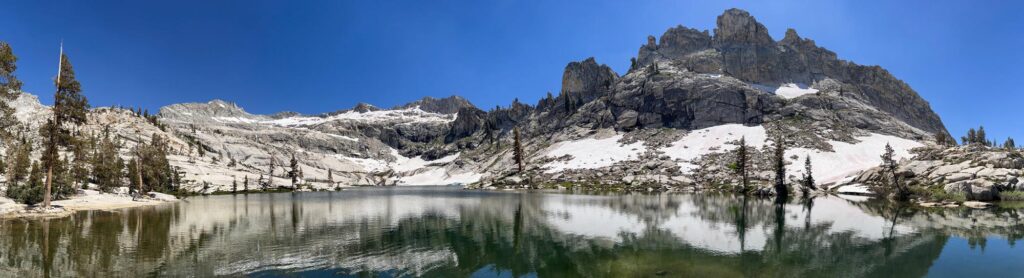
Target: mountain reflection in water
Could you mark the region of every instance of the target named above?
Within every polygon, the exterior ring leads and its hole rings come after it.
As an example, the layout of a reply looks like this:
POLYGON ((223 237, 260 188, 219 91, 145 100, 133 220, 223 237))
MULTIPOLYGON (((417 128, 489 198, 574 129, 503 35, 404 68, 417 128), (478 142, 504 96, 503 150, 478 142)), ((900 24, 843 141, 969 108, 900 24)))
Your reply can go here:
POLYGON ((768 199, 711 194, 628 194, 586 195, 558 193, 465 191, 449 187, 417 187, 409 188, 367 188, 336 192, 251 194, 194 197, 175 204, 108 211, 82 211, 68 218, 48 220, 0 219, 0 276, 122 277, 159 276, 266 276, 289 275, 313 276, 554 277, 646 277, 650 276, 745 277, 799 276, 803 277, 946 276, 954 273, 930 271, 952 266, 965 273, 1012 276, 1024 273, 1024 252, 1012 252, 1014 243, 1024 236, 1024 225, 1020 221, 1021 208, 935 210, 928 212, 908 206, 898 207, 860 197, 820 197, 810 200, 797 198, 781 204, 768 199), (1011 251, 983 264, 962 263, 961 257, 984 256, 984 249, 994 247, 1011 251))

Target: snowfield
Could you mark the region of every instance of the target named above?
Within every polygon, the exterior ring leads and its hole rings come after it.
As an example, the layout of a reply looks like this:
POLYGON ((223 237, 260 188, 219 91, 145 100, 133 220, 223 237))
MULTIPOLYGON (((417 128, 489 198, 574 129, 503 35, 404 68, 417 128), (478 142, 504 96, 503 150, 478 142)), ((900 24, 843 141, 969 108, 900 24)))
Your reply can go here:
POLYGON ((916 141, 893 136, 877 134, 870 135, 856 138, 859 142, 853 144, 844 142, 829 141, 835 152, 824 152, 820 150, 797 148, 787 150, 786 157, 792 164, 787 165, 787 171, 790 175, 801 176, 804 172, 804 158, 810 156, 812 164, 812 172, 816 182, 820 184, 826 184, 839 182, 845 178, 881 164, 881 156, 887 143, 895 150, 894 158, 898 161, 902 159, 908 159, 912 157, 910 150, 924 145, 916 141), (793 154, 799 157, 796 159, 792 159, 793 154))
POLYGON ((369 123, 396 123, 400 124, 413 123, 447 123, 455 120, 456 115, 449 115, 424 111, 418 107, 403 109, 385 110, 362 112, 354 111, 350 111, 326 117, 298 116, 276 119, 267 119, 255 116, 249 117, 211 117, 214 121, 222 123, 237 124, 266 124, 284 127, 298 127, 315 125, 335 121, 349 121, 369 123))
POLYGON ((746 145, 756 148, 764 146, 767 139, 767 135, 765 129, 761 126, 746 126, 739 124, 728 124, 707 128, 694 130, 675 142, 669 147, 660 149, 672 159, 680 161, 679 165, 684 173, 692 171, 696 166, 692 161, 708 154, 718 152, 724 152, 733 150, 739 146, 728 142, 737 142, 742 138, 746 138, 746 145))
POLYGON ((276 120, 262 121, 264 123, 287 127, 290 126, 305 126, 334 121, 350 121, 376 123, 386 122, 403 123, 447 123, 455 120, 455 115, 448 115, 424 111, 418 107, 414 107, 406 109, 384 110, 363 112, 353 111, 349 111, 327 117, 290 117, 276 120))
MULTIPOLYGON (((868 136, 856 137, 857 143, 834 141, 829 142, 835 152, 804 148, 795 148, 786 150, 786 158, 790 163, 787 167, 787 174, 799 177, 804 173, 804 158, 810 156, 812 163, 812 171, 816 182, 821 184, 836 183, 867 169, 880 165, 884 147, 888 142, 894 150, 896 160, 911 158, 910 150, 924 145, 920 142, 893 136, 872 133, 868 136)), ((679 165, 684 173, 691 172, 698 166, 692 162, 707 154, 728 152, 738 147, 737 143, 740 138, 745 137, 747 146, 759 149, 769 143, 767 135, 763 126, 745 126, 737 124, 726 124, 692 131, 668 147, 660 149, 668 156, 679 161, 679 165)))
POLYGON ((569 161, 555 161, 547 163, 543 167, 547 169, 546 173, 555 173, 570 169, 595 169, 610 166, 618 162, 631 160, 635 159, 647 149, 642 142, 637 142, 630 144, 622 144, 618 142, 624 137, 620 133, 606 138, 589 138, 571 141, 566 141, 558 143, 549 147, 543 152, 546 157, 556 158, 568 155, 572 157, 569 161))

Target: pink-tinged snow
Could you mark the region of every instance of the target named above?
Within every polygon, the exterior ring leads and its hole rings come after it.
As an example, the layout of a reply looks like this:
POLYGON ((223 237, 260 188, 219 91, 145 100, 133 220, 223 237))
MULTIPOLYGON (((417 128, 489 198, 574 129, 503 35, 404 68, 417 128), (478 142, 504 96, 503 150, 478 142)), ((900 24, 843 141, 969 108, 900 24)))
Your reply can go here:
MULTIPOLYGON (((798 177, 804 173, 804 160, 807 155, 811 157, 813 175, 817 183, 822 184, 835 183, 863 171, 881 164, 881 156, 884 152, 885 145, 889 143, 895 152, 894 158, 898 160, 912 157, 909 151, 914 148, 924 146, 920 142, 893 136, 877 134, 873 133, 869 135, 855 138, 860 142, 852 143, 833 141, 829 142, 835 152, 826 152, 814 149, 798 148, 787 150, 786 159, 793 163, 787 166, 787 172, 798 177), (791 158, 795 155, 796 159, 791 158)), ((848 190, 861 190, 851 188, 848 190)))
POLYGON ((730 151, 738 147, 734 142, 738 142, 741 138, 745 138, 747 146, 758 148, 764 145, 767 138, 767 134, 762 126, 746 126, 739 124, 726 124, 722 125, 701 129, 691 131, 668 147, 661 149, 666 155, 673 159, 678 160, 682 171, 687 172, 692 171, 697 166, 692 161, 708 154, 730 151))
POLYGON ((587 138, 578 140, 561 142, 549 147, 543 152, 546 157, 556 158, 568 155, 572 157, 569 161, 561 160, 553 161, 544 165, 547 173, 555 173, 570 169, 595 169, 610 166, 621 161, 627 161, 637 159, 640 154, 646 150, 642 142, 637 142, 630 144, 623 144, 618 142, 624 137, 620 134, 617 134, 606 138, 587 138))

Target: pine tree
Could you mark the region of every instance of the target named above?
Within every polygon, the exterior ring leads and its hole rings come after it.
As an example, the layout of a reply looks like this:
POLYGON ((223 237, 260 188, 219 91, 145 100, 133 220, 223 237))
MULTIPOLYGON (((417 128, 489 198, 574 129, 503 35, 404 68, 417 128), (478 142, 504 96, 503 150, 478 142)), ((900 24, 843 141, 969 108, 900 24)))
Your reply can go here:
POLYGON ((333 173, 332 169, 328 169, 328 172, 327 177, 329 186, 333 186, 334 184, 333 173))
POLYGON ((982 144, 987 146, 991 145, 989 141, 986 137, 986 134, 983 126, 980 126, 976 134, 977 138, 974 143, 977 143, 982 144))
POLYGON ((1016 146, 1013 138, 1009 136, 1003 144, 1003 148, 1007 149, 1008 150, 1012 150, 1016 149, 1016 146))
POLYGON ((263 183, 264 178, 263 175, 264 174, 260 174, 258 181, 260 184, 261 182, 261 190, 264 191, 267 189, 269 183, 263 183))
POLYGON ((6 181, 9 187, 19 184, 27 179, 29 175, 32 162, 30 159, 32 148, 31 144, 23 136, 22 139, 12 142, 7 150, 7 163, 5 173, 6 181))
POLYGON ((744 193, 748 192, 749 188, 749 174, 748 176, 749 160, 748 147, 746 144, 745 137, 741 137, 739 142, 739 146, 736 151, 736 159, 735 164, 737 173, 740 177, 741 181, 741 191, 744 193))
POLYGON ((14 116, 15 109, 7 103, 16 100, 20 94, 21 82, 14 73, 17 69, 16 63, 18 59, 11 47, 7 42, 0 41, 0 141, 9 146, 7 143, 13 141, 14 136, 13 132, 18 124, 17 120, 14 116))
POLYGON ((16 201, 30 206, 37 204, 43 200, 44 192, 42 178, 43 174, 41 170, 38 162, 34 162, 31 164, 31 168, 27 181, 21 185, 8 188, 7 196, 16 201))
POLYGON ((814 178, 813 179, 812 166, 811 161, 809 156, 806 156, 805 161, 805 172, 803 176, 803 184, 804 188, 813 190, 817 189, 814 178))
POLYGON ((524 170, 524 155, 522 145, 521 143, 520 132, 517 126, 514 130, 514 141, 513 154, 515 162, 518 167, 518 173, 522 174, 524 170))
POLYGON ((44 151, 41 159, 47 170, 43 201, 43 206, 49 209, 51 199, 55 168, 59 159, 58 155, 61 148, 68 147, 71 143, 71 131, 75 126, 85 123, 87 110, 89 106, 87 99, 81 93, 81 85, 75 78, 74 70, 67 56, 62 53, 59 72, 55 84, 57 89, 54 98, 53 115, 40 130, 44 143, 44 151))
POLYGON ((237 193, 238 183, 237 184, 237 179, 233 177, 232 186, 232 193, 237 193))
POLYGON ((895 153, 892 147, 887 143, 883 155, 881 156, 882 160, 881 168, 890 175, 891 181, 891 186, 895 191, 894 199, 901 201, 906 201, 909 197, 909 190, 904 187, 900 182, 897 173, 897 163, 894 157, 895 153))
POLYGON ((975 129, 971 127, 968 132, 966 136, 962 138, 962 143, 965 145, 969 145, 977 142, 977 133, 975 129))
POLYGON ((292 189, 296 189, 296 185, 299 181, 299 172, 297 159, 295 157, 294 152, 291 157, 290 164, 290 170, 288 173, 288 177, 291 178, 292 189))
POLYGON ((775 176, 775 189, 777 196, 783 197, 788 195, 789 191, 785 181, 785 142, 781 130, 780 131, 774 140, 773 161, 775 176))
POLYGON ((249 184, 249 179, 247 175, 245 177, 244 175, 243 186, 243 190, 244 192, 248 192, 249 190, 248 186, 249 184))
POLYGON ((115 141, 111 139, 108 132, 104 132, 103 138, 99 140, 97 150, 92 159, 93 177, 93 182, 98 185, 99 189, 104 192, 110 192, 114 189, 123 186, 125 162, 119 155, 120 146, 115 141))

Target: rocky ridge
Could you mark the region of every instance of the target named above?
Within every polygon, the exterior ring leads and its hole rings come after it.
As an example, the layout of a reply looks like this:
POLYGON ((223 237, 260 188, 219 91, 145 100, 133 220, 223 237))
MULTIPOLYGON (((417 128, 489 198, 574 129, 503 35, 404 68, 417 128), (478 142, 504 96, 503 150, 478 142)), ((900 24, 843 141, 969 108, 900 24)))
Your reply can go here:
MULTIPOLYGON (((870 158, 855 165, 828 166, 828 161, 857 160, 843 153, 879 153, 886 142, 896 143, 902 158, 911 158, 909 150, 949 136, 939 118, 915 91, 880 67, 856 65, 790 30, 779 42, 770 37, 766 27, 745 11, 730 9, 718 17, 714 33, 680 26, 668 29, 659 39, 652 36, 640 48, 629 71, 621 75, 592 58, 569 63, 563 72, 562 87, 557 96, 549 95, 533 105, 515 101, 511 105, 483 111, 462 97, 426 98, 386 110, 363 102, 350 109, 314 115, 285 112, 269 115, 250 114, 236 104, 219 100, 163 106, 158 116, 167 127, 166 132, 120 109, 94 109, 89 118, 104 119, 102 125, 121 125, 126 131, 120 136, 142 140, 155 133, 172 137, 173 164, 188 173, 193 191, 201 184, 212 184, 212 190, 225 190, 233 181, 269 175, 274 164, 274 186, 291 186, 283 174, 288 161, 294 155, 304 173, 304 183, 323 190, 338 185, 433 185, 459 183, 473 186, 582 183, 603 186, 709 187, 732 182, 729 167, 730 151, 742 136, 757 150, 755 157, 762 156, 773 135, 784 134, 794 154, 788 158, 793 180, 799 177, 803 157, 810 156, 827 168, 814 173, 835 186, 873 166, 870 158), (512 172, 512 129, 521 130, 527 161, 527 173, 512 172), (207 153, 201 157, 194 148, 201 148, 207 153), (326 178, 330 170, 334 184, 326 178)), ((770 177, 759 169, 754 182, 765 183, 770 177)))

